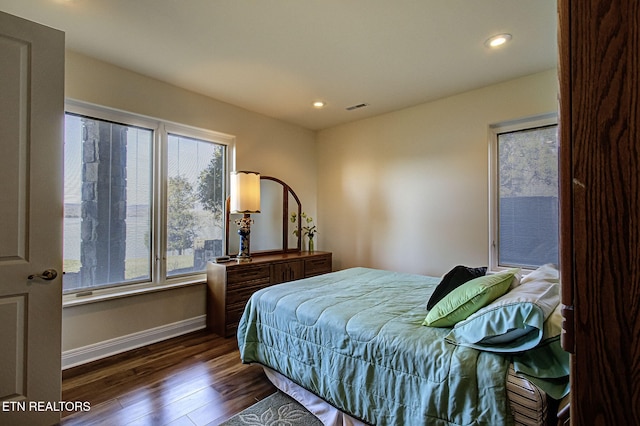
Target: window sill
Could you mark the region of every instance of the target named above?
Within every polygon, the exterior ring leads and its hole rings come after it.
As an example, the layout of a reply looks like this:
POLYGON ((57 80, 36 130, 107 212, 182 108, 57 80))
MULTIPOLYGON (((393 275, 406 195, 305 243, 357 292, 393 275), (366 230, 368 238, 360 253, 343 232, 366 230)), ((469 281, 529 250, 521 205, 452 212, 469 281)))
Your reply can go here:
POLYGON ((206 275, 202 274, 186 280, 182 280, 178 282, 168 282, 161 284, 150 284, 148 283, 136 285, 129 285, 125 287, 96 290, 90 295, 80 296, 73 294, 63 295, 62 304, 63 308, 67 308, 82 305, 135 296, 145 294, 170 290, 185 287, 204 284, 206 283, 206 275))

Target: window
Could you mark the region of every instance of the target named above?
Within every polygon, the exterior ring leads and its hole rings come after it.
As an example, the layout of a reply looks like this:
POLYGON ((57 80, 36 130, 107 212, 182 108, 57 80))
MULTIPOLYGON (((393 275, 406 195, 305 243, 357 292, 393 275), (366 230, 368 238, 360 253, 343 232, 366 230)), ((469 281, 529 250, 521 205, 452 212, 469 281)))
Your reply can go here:
POLYGON ((168 134, 167 223, 167 245, 166 249, 167 275, 172 276, 204 271, 207 260, 222 255, 225 171, 225 146, 175 134, 168 134))
POLYGON ((149 280, 151 276, 151 249, 148 243, 151 227, 152 188, 151 184, 152 150, 154 131, 67 113, 65 121, 64 178, 64 274, 63 285, 65 291, 73 291, 135 281, 149 280))
POLYGON ((224 217, 228 148, 233 139, 229 136, 156 121, 124 113, 83 106, 72 103, 67 106, 65 122, 64 268, 63 289, 65 293, 91 294, 95 291, 115 292, 124 285, 127 289, 202 279, 207 261, 223 253, 224 217))
POLYGON ((558 184, 558 152, 557 123, 555 115, 492 126, 491 157, 491 177, 492 211, 490 260, 491 268, 496 269, 507 267, 520 267, 526 269, 534 269, 543 264, 559 262, 558 242, 559 234, 558 184))

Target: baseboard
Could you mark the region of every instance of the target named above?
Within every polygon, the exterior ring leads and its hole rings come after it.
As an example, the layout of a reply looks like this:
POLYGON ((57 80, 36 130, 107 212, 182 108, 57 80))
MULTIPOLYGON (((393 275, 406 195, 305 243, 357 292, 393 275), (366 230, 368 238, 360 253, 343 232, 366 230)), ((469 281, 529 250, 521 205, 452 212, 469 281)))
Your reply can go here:
POLYGON ((66 369, 147 345, 202 329, 206 327, 206 314, 196 317, 161 326, 135 333, 78 348, 62 352, 62 370, 66 369))

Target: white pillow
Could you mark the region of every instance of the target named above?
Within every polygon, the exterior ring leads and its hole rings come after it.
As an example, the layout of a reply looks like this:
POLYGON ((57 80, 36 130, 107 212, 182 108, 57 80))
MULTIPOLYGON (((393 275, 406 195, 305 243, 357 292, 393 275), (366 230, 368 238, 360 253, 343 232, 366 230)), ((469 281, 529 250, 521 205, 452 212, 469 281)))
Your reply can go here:
POLYGON ((559 272, 556 267, 552 264, 546 264, 541 266, 527 275, 520 279, 520 283, 521 285, 531 281, 535 281, 540 280, 546 281, 554 283, 559 283, 559 272))
MULTIPOLYGON (((520 285, 471 315, 467 319, 456 324, 445 338, 448 342, 458 345, 471 347, 482 350, 496 352, 519 352, 533 348, 542 340, 543 336, 545 320, 553 313, 560 300, 560 287, 557 279, 553 278, 553 271, 546 264, 541 271, 535 271, 523 278, 520 285)), ((557 278, 557 270, 553 269, 557 278)))

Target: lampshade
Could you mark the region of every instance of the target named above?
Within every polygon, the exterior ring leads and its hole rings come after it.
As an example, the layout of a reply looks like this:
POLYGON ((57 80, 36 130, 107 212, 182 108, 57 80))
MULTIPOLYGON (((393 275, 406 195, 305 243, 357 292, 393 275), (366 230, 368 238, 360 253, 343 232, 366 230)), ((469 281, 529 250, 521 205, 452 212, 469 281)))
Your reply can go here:
POLYGON ((230 213, 260 213, 260 174, 256 172, 246 171, 237 171, 231 172, 230 179, 230 213))

